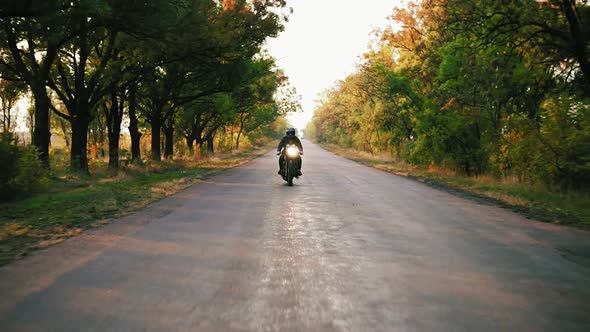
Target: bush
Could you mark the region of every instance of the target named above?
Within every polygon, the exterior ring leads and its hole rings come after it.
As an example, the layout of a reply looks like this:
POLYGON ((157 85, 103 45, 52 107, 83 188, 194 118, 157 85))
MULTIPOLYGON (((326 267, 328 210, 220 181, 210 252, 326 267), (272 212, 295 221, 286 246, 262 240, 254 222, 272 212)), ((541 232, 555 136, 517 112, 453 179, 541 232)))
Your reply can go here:
POLYGON ((29 194, 47 189, 49 182, 46 171, 43 169, 42 164, 34 147, 20 147, 13 144, 11 140, 3 139, 0 142, 0 201, 5 201, 28 195, 29 194))
POLYGON ((4 140, 0 140, 0 200, 4 201, 14 195, 15 185, 14 180, 18 174, 18 167, 17 165, 19 148, 4 140))

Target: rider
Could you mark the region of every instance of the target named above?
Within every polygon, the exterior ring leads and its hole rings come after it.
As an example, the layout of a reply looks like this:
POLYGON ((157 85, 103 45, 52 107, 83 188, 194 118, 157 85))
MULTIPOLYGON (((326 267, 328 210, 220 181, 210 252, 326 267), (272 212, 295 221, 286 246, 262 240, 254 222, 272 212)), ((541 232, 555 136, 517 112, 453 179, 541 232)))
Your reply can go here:
MULTIPOLYGON (((283 137, 277 148, 277 152, 281 155, 279 159, 279 163, 280 169, 278 173, 281 176, 283 172, 284 154, 280 152, 289 144, 295 144, 299 149, 301 155, 303 155, 303 149, 302 144, 299 138, 295 134, 295 128, 288 128, 286 132, 286 136, 283 137)), ((302 176, 301 168, 302 164, 302 160, 300 156, 296 158, 298 165, 297 170, 298 168, 298 176, 302 176)))

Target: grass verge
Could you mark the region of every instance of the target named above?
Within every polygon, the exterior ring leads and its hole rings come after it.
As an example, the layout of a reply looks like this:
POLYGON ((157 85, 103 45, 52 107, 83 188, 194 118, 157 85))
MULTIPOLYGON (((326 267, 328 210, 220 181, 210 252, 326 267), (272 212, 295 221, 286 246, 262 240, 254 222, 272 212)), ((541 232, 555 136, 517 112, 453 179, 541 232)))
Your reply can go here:
POLYGON ((165 161, 156 163, 149 162, 142 166, 130 166, 111 176, 104 168, 98 168, 92 177, 67 175, 53 178, 51 188, 48 192, 39 194, 29 198, 13 202, 0 204, 0 265, 4 265, 37 249, 41 249, 61 242, 89 228, 100 226, 110 219, 120 217, 145 207, 151 203, 178 192, 225 169, 241 165, 267 152, 270 148, 266 146, 247 150, 238 153, 221 155, 215 158, 200 160, 165 161))
POLYGON ((522 214, 531 219, 540 221, 573 226, 584 229, 590 229, 590 192, 558 192, 549 190, 542 186, 536 186, 524 184, 512 179, 498 179, 491 176, 470 177, 458 175, 452 171, 436 168, 411 165, 397 161, 390 157, 373 155, 331 144, 321 144, 324 148, 336 154, 363 164, 399 175, 411 178, 438 188, 453 192, 469 198, 493 203, 522 214))

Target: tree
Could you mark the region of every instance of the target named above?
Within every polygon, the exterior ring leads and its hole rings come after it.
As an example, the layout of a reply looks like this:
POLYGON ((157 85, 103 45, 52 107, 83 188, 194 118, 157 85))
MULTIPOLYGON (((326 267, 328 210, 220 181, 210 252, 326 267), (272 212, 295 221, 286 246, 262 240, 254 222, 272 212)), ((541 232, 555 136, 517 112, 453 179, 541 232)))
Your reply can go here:
POLYGON ((0 119, 0 132, 7 133, 14 133, 16 125, 16 115, 13 111, 13 108, 16 103, 23 95, 26 88, 21 82, 15 81, 10 81, 0 78, 0 111, 2 115, 0 119))
POLYGON ((71 35, 64 33, 64 24, 67 20, 67 8, 59 11, 57 6, 49 6, 48 10, 37 16, 25 18, 21 17, 4 17, 0 18, 2 26, 0 42, 0 49, 2 53, 0 59, 1 71, 4 79, 23 81, 28 85, 32 93, 35 107, 32 141, 39 152, 41 161, 45 167, 49 168, 49 146, 50 142, 49 115, 51 103, 46 88, 52 66, 62 45, 70 39, 71 35))
POLYGON ((386 29, 374 49, 365 54, 364 61, 356 71, 327 92, 316 112, 309 131, 319 140, 370 151, 390 151, 410 163, 448 167, 468 175, 486 173, 509 176, 516 175, 524 181, 536 181, 573 187, 587 182, 590 174, 587 163, 590 158, 585 140, 588 136, 586 113, 589 104, 587 74, 585 68, 588 57, 588 7, 586 1, 568 1, 564 0, 500 2, 444 0, 423 0, 394 11, 392 17, 399 29, 386 29))
MULTIPOLYGON (((247 63, 257 55, 267 37, 276 35, 282 28, 286 17, 278 13, 285 4, 283 0, 245 1, 175 0, 119 1, 95 0, 80 0, 72 1, 53 0, 45 2, 31 1, 6 7, 1 12, 0 74, 2 79, 26 84, 34 97, 34 131, 33 140, 45 165, 49 167, 50 111, 69 122, 68 129, 71 133, 70 146, 70 169, 88 173, 88 134, 96 135, 98 141, 104 128, 108 131, 110 168, 117 168, 119 138, 124 110, 129 113, 133 160, 139 161, 140 120, 147 120, 152 130, 152 159, 160 159, 160 133, 163 128, 166 136, 165 156, 172 157, 175 126, 190 104, 220 93, 229 94, 236 90, 247 63), (52 96, 57 96, 58 102, 52 103, 52 96)), ((235 120, 225 109, 211 111, 201 138, 211 142, 217 129, 235 120)))
POLYGON ((109 98, 105 100, 102 107, 107 124, 107 130, 109 150, 109 169, 118 169, 119 165, 119 144, 121 132, 121 125, 125 107, 126 97, 124 89, 123 91, 111 91, 109 98))
POLYGON ((129 91, 128 110, 130 122, 129 123, 129 130, 131 138, 132 162, 140 164, 142 162, 140 150, 140 141, 142 134, 139 130, 139 122, 136 111, 137 109, 136 91, 136 87, 131 87, 129 91))
POLYGON ((94 118, 100 101, 107 93, 107 89, 109 84, 107 67, 114 57, 116 40, 119 32, 111 29, 107 26, 109 13, 106 7, 106 3, 97 2, 89 3, 79 0, 70 9, 70 23, 67 27, 74 37, 69 40, 62 48, 51 75, 48 80, 48 85, 56 94, 65 106, 68 114, 61 113, 56 107, 52 107, 53 111, 67 120, 71 123, 72 133, 70 156, 70 169, 88 173, 87 145, 89 125, 94 118))
POLYGON ((245 63, 245 69, 242 77, 242 81, 238 84, 238 88, 233 91, 231 97, 234 102, 237 113, 237 121, 238 131, 236 139, 236 149, 239 149, 240 140, 244 131, 252 131, 258 128, 259 126, 273 122, 275 118, 291 110, 283 109, 291 105, 286 104, 288 99, 287 90, 283 90, 283 95, 278 97, 279 89, 286 85, 287 80, 283 73, 275 68, 274 59, 267 57, 263 57, 255 60, 250 60, 245 63), (281 109, 278 105, 278 102, 283 102, 281 109), (285 99, 279 100, 280 97, 285 99))

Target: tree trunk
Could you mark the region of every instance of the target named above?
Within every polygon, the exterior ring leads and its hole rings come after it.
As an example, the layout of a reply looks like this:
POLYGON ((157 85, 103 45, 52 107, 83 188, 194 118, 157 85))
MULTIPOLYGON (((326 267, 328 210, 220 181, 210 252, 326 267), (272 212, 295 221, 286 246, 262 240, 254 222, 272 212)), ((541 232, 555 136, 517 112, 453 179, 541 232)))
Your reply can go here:
POLYGON ((172 159, 174 151, 173 152, 174 146, 174 127, 172 126, 164 126, 165 141, 164 156, 165 159, 172 159))
POLYGON ((50 164, 49 163, 50 129, 49 114, 50 104, 50 100, 48 97, 44 86, 42 87, 35 87, 33 90, 35 106, 34 119, 35 118, 32 141, 38 151, 40 160, 45 168, 49 168, 50 164))
POLYGON ((87 117, 79 116, 72 119, 72 136, 70 160, 70 169, 73 171, 79 171, 88 173, 87 145, 88 141, 88 130, 90 121, 87 117))
POLYGON ((241 126, 239 131, 237 135, 236 144, 236 150, 240 149, 239 148, 240 139, 242 134, 243 128, 242 130, 242 126, 241 126))
POLYGON ((110 111, 105 108, 105 112, 107 123, 109 153, 109 169, 118 169, 119 165, 119 146, 121 126, 124 103, 124 97, 118 98, 116 92, 111 92, 111 100, 110 111))
POLYGON ((120 133, 120 129, 116 129, 108 134, 109 156, 109 169, 118 169, 119 165, 119 149, 120 133))
POLYGON ((165 137, 163 129, 160 132, 160 154, 162 154, 162 151, 165 151, 165 137), (161 138, 164 137, 164 139, 161 138))
MULTIPOLYGON (((106 156, 105 146, 104 142, 105 140, 105 136, 104 127, 102 127, 98 129, 99 147, 100 147, 99 152, 100 150, 100 157, 103 158, 106 156)), ((107 135, 107 140, 108 138, 108 133, 107 135)))
POLYGON ((128 106, 130 122, 129 128, 131 139, 132 163, 142 163, 141 156, 140 145, 140 141, 142 134, 139 130, 138 121, 136 111, 137 106, 136 99, 136 89, 134 86, 130 91, 128 103, 128 106))
POLYGON ((66 147, 70 147, 70 136, 67 130, 67 126, 68 122, 62 118, 58 118, 57 120, 59 123, 59 125, 63 135, 65 141, 66 147))
POLYGON ((240 149, 239 148, 239 144, 242 133, 243 131, 245 118, 244 120, 243 112, 240 116, 240 126, 236 141, 236 150, 240 149))
POLYGON ((151 155, 151 159, 157 161, 161 160, 161 129, 162 125, 161 116, 161 112, 162 111, 158 110, 153 113, 150 120, 152 133, 151 142, 151 146, 152 150, 151 155))
POLYGON ((12 117, 11 110, 13 106, 12 104, 12 100, 9 99, 11 98, 1 98, 2 108, 2 132, 7 133, 13 133, 14 126, 12 117))
POLYGON ((194 145, 195 139, 194 137, 190 135, 186 135, 185 138, 187 145, 188 148, 191 154, 191 156, 194 152, 194 145))
POLYGON ((207 149, 208 153, 213 154, 215 153, 214 148, 214 135, 211 135, 211 136, 207 138, 207 149))
POLYGON ((230 153, 233 149, 233 145, 234 133, 234 127, 232 124, 231 128, 230 139, 229 138, 230 144, 230 148, 229 146, 230 153))

